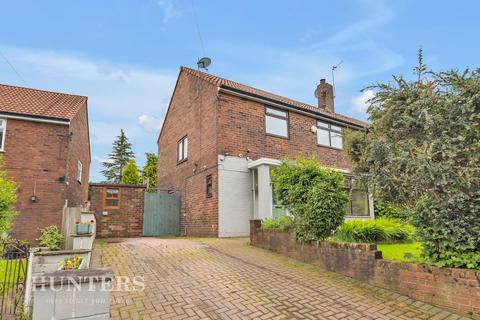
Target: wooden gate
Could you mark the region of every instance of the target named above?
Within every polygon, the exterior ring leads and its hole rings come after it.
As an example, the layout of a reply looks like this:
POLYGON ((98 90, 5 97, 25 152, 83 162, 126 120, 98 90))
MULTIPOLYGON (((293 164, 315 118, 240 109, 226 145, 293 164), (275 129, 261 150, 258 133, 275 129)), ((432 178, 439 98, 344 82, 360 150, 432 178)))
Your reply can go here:
POLYGON ((143 233, 144 236, 178 236, 180 233, 180 197, 176 194, 158 191, 150 189, 145 192, 144 204, 143 233))

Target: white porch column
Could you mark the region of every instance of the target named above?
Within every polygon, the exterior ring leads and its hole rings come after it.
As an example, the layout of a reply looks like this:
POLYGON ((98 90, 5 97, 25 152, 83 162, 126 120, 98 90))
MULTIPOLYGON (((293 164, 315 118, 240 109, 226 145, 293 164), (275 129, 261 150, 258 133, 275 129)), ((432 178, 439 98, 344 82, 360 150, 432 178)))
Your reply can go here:
POLYGON ((254 208, 254 215, 256 219, 265 219, 273 217, 273 195, 271 182, 270 175, 270 168, 275 167, 281 165, 281 161, 274 159, 265 158, 261 158, 250 162, 249 161, 248 168, 254 171, 252 175, 254 187, 255 190, 255 170, 257 178, 256 180, 257 186, 257 195, 256 199, 254 193, 254 203, 256 206, 256 211, 254 208), (255 212, 257 213, 255 216, 255 212))
POLYGON ((257 167, 258 183, 258 218, 264 220, 262 219, 267 219, 272 218, 272 189, 270 177, 270 166, 265 164, 257 167))

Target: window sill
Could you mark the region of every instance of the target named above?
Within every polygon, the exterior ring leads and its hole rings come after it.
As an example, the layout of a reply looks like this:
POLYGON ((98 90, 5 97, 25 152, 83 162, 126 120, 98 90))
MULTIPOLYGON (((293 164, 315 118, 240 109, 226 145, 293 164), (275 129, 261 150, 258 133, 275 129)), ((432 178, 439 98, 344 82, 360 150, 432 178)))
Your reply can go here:
POLYGON ((287 137, 279 135, 272 134, 266 133, 266 136, 277 138, 283 139, 285 140, 289 140, 289 139, 288 135, 287 137))
POLYGON ((189 159, 187 158, 184 159, 180 161, 177 161, 177 165, 179 165, 187 161, 189 159))
POLYGON ((321 147, 330 149, 340 151, 344 151, 344 149, 343 148, 339 148, 326 145, 318 144, 319 143, 315 144, 318 146, 316 147, 321 147))

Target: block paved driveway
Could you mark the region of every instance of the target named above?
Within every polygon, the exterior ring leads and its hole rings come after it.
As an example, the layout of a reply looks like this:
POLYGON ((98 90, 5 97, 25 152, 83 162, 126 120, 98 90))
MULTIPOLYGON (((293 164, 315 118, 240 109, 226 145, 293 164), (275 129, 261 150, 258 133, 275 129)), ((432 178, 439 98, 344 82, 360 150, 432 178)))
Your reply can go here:
POLYGON ((102 244, 102 261, 104 266, 111 266, 117 276, 144 276, 146 286, 144 291, 112 292, 111 319, 117 319, 459 319, 459 317, 435 307, 408 298, 389 291, 362 284, 354 280, 248 245, 249 239, 194 239, 184 238, 170 239, 148 238, 133 238, 102 244))

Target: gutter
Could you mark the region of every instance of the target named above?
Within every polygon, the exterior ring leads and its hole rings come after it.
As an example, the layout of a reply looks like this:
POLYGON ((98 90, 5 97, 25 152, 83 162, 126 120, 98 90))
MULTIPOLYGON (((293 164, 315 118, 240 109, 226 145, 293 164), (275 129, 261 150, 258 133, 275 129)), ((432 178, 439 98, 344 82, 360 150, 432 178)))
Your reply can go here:
POLYGON ((340 125, 345 126, 355 129, 366 130, 364 126, 343 120, 336 119, 332 117, 324 116, 318 114, 313 111, 308 110, 304 109, 282 102, 267 98, 261 97, 257 95, 250 93, 242 91, 238 89, 223 85, 218 87, 218 91, 235 96, 247 99, 276 107, 282 109, 309 116, 319 120, 323 120, 332 123, 340 125))
POLYGON ((45 123, 63 125, 69 126, 71 121, 67 120, 61 120, 51 119, 43 117, 38 116, 23 116, 12 114, 0 112, 0 117, 2 118, 20 120, 28 121, 45 123))

